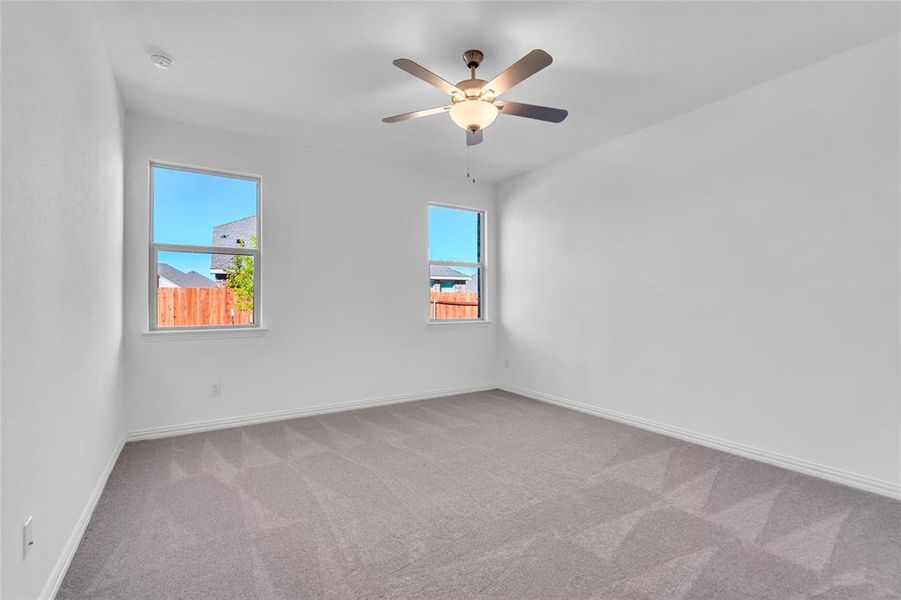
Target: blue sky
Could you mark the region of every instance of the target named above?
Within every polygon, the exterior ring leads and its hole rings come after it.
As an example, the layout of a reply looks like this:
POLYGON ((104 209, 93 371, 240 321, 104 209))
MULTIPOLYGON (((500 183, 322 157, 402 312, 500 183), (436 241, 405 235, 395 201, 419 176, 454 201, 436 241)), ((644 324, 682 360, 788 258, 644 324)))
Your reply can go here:
MULTIPOLYGON (((154 219, 153 226, 154 242, 208 246, 212 244, 212 230, 214 226, 256 214, 256 181, 185 171, 153 166, 154 219)), ((429 205, 429 257, 434 260, 478 262, 478 250, 479 212, 469 211, 429 205)), ((193 270, 209 278, 210 254, 165 252, 160 254, 160 261, 186 272, 193 270)))
POLYGON ((439 260, 465 262, 478 262, 479 213, 472 211, 435 206, 429 206, 429 259, 434 260, 439 260))
MULTIPOLYGON (((154 219, 153 228, 154 242, 208 246, 212 245, 212 230, 214 226, 256 214, 257 181, 184 171, 153 166, 154 219)), ((159 260, 185 272, 193 270, 209 278, 210 254, 180 253, 167 252, 159 260)))

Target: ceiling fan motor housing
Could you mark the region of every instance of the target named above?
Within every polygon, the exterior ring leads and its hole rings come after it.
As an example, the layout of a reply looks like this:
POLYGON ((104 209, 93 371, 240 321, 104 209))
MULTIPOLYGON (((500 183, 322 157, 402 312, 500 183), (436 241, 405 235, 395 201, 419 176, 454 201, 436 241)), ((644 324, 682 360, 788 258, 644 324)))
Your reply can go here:
MULTIPOLYGON (((474 78, 463 80, 457 83, 456 87, 463 91, 467 99, 476 99, 480 97, 483 88, 487 82, 484 80, 474 78)), ((464 100, 457 94, 453 94, 451 100, 455 102, 464 100)))

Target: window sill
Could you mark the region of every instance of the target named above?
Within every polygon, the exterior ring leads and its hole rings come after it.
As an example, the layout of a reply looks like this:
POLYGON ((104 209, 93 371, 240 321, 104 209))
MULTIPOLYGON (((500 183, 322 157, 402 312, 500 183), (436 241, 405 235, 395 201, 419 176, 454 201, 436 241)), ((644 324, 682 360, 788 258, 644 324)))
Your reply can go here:
POLYGON ((261 327, 242 327, 240 328, 205 329, 165 330, 154 330, 141 332, 143 339, 147 341, 182 341, 208 339, 220 339, 253 338, 263 337, 267 335, 268 329, 261 327))
POLYGON ((442 321, 429 321, 425 324, 428 328, 443 329, 452 329, 458 327, 462 327, 466 328, 471 327, 488 327, 493 325, 493 322, 489 320, 446 320, 442 321))

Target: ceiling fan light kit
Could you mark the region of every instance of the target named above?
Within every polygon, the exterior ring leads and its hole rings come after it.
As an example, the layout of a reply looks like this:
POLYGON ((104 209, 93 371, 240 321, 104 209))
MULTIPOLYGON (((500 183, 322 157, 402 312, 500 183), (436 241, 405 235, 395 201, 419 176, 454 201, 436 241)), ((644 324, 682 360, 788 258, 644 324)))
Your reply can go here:
POLYGON ((479 99, 468 99, 457 102, 451 107, 449 111, 451 119, 459 126, 465 130, 475 132, 488 127, 496 118, 499 112, 497 107, 493 103, 479 99))
POLYGON ((459 82, 455 85, 408 59, 397 59, 392 63, 399 68, 439 89, 450 96, 450 105, 406 113, 384 118, 383 122, 392 123, 448 112, 453 122, 466 131, 467 146, 473 146, 482 142, 484 129, 491 125, 499 114, 504 114, 557 123, 563 121, 568 114, 565 110, 521 103, 496 100, 499 96, 514 86, 552 63, 552 58, 545 50, 534 49, 489 82, 476 77, 476 72, 485 55, 479 50, 471 49, 463 53, 463 62, 470 70, 470 78, 459 82))

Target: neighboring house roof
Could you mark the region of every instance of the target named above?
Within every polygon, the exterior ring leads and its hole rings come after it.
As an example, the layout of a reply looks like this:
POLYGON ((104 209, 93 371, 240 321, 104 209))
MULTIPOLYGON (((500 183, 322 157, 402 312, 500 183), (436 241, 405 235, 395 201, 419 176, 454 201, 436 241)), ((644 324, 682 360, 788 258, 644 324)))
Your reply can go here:
MULTIPOLYGON (((212 246, 219 247, 240 247, 243 240, 244 247, 251 248, 251 238, 257 234, 256 216, 250 216, 234 221, 214 226, 212 233, 212 246)), ((232 255, 212 254, 211 259, 210 271, 222 273, 232 264, 232 255)))
POLYGON ((467 281, 471 280, 471 276, 466 275, 449 267, 441 265, 430 265, 430 278, 434 280, 452 280, 467 281))
POLYGON ((430 279, 433 281, 449 281, 464 282, 464 292, 480 293, 479 284, 479 270, 470 276, 462 273, 452 268, 441 265, 430 265, 430 279))
POLYGON ((216 282, 195 271, 191 271, 186 273, 165 263, 158 263, 157 268, 157 274, 170 282, 180 288, 198 288, 217 287, 216 282))

